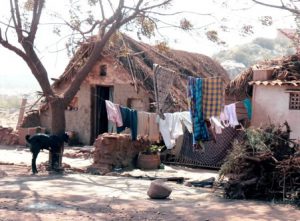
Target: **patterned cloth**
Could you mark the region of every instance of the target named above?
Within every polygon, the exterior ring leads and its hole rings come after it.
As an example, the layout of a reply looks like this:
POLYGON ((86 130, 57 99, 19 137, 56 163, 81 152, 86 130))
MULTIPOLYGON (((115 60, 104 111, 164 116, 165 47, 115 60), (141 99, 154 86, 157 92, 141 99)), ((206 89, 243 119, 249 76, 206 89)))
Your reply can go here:
POLYGON ((209 139, 209 135, 208 130, 203 117, 202 106, 202 79, 198 78, 189 77, 188 86, 188 95, 189 103, 190 107, 189 107, 191 114, 193 126, 193 138, 194 144, 198 143, 201 141, 205 141, 209 139))
POLYGON ((154 84, 155 96, 157 112, 158 114, 162 114, 165 113, 167 108, 170 104, 166 104, 166 100, 169 95, 170 91, 171 86, 172 87, 176 74, 171 70, 165 68, 155 64, 154 69, 154 84))
POLYGON ((207 78, 203 79, 203 84, 202 88, 203 92, 203 110, 204 118, 207 119, 214 116, 220 116, 221 111, 224 106, 224 99, 223 92, 224 94, 223 87, 223 83, 221 78, 207 78))

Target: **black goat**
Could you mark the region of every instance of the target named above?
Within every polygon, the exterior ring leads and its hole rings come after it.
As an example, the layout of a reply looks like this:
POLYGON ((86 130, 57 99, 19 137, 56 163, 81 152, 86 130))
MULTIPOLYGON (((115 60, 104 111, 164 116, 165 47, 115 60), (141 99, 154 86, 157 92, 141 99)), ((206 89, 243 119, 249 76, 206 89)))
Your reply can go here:
POLYGON ((36 160, 39 153, 41 149, 46 149, 52 152, 53 153, 57 153, 59 149, 63 144, 64 142, 68 142, 69 137, 67 133, 64 134, 60 136, 54 135, 49 135, 41 133, 38 133, 38 134, 31 135, 33 136, 27 135, 25 136, 26 140, 30 145, 30 150, 32 154, 32 160, 31 165, 33 174, 38 173, 36 165, 36 160))

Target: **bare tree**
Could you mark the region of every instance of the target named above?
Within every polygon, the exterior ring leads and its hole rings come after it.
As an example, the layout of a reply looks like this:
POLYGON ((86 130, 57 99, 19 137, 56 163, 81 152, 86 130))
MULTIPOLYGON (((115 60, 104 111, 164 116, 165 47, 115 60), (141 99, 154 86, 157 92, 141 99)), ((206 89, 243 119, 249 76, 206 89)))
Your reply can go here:
POLYGON ((251 0, 255 3, 265 6, 279 9, 288 11, 293 13, 297 15, 300 15, 300 11, 298 7, 300 6, 300 1, 298 0, 290 0, 286 1, 282 0, 278 0, 278 3, 280 4, 274 4, 266 3, 270 1, 265 1, 251 0))
POLYGON ((253 2, 267 7, 276 8, 282 10, 288 11, 292 13, 295 17, 295 21, 297 28, 296 30, 291 32, 292 31, 279 30, 280 33, 285 36, 292 41, 293 45, 296 49, 297 53, 300 53, 300 10, 299 8, 300 4, 300 0, 289 0, 283 1, 285 0, 279 0, 278 3, 279 4, 273 4, 265 3, 268 1, 264 1, 252 0, 253 2))
MULTIPOLYGON (((0 30, 0 44, 7 49, 21 57, 25 62, 38 82, 47 101, 49 103, 52 121, 51 126, 51 133, 59 135, 65 132, 65 109, 79 90, 81 84, 91 70, 93 66, 101 57, 102 52, 106 44, 114 33, 121 27, 137 18, 150 21, 150 25, 155 23, 151 16, 161 12, 155 12, 155 9, 160 9, 169 6, 172 0, 156 0, 158 1, 144 0, 130 1, 132 5, 126 5, 124 0, 119 0, 115 8, 110 0, 89 0, 90 4, 99 5, 101 9, 102 15, 97 19, 91 19, 90 24, 90 29, 86 31, 81 30, 80 25, 75 22, 65 22, 73 31, 78 33, 83 36, 97 30, 97 35, 93 43, 93 50, 83 66, 78 71, 72 80, 72 82, 63 94, 58 94, 51 86, 48 77, 48 73, 36 51, 35 45, 36 35, 45 6, 46 0, 26 0, 24 8, 18 0, 10 0, 10 18, 6 24, 6 31, 0 30), (110 16, 106 17, 103 3, 105 2, 111 6, 112 12, 110 16), (12 29, 17 38, 18 43, 13 43, 13 37, 9 38, 7 33, 9 29, 12 29), (24 14, 29 14, 29 19, 25 19, 24 14)), ((54 157, 50 157, 52 169, 56 165, 60 166, 61 159, 54 157)), ((188 28, 189 24, 185 21, 185 27, 188 28)), ((60 151, 62 154, 63 146, 60 151)))

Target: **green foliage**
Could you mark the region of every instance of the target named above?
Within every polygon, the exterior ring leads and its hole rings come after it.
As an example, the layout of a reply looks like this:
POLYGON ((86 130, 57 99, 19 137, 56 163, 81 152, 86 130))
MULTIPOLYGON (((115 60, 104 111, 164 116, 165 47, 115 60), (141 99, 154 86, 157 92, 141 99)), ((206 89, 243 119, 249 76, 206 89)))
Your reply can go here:
POLYGON ((246 156, 247 153, 245 148, 244 147, 244 143, 234 140, 233 144, 233 148, 229 154, 227 156, 224 163, 221 167, 219 172, 220 178, 221 179, 222 179, 228 174, 232 173, 239 174, 242 172, 243 168, 239 165, 242 165, 240 164, 244 156, 246 156))
POLYGON ((226 158, 224 163, 221 167, 219 174, 220 174, 220 179, 229 174, 233 174, 237 175, 244 171, 248 165, 245 162, 244 158, 249 157, 260 155, 269 154, 273 155, 275 158, 280 159, 284 158, 284 155, 293 152, 293 147, 290 147, 288 142, 290 130, 289 125, 285 122, 284 124, 280 125, 269 124, 263 128, 246 128, 245 133, 244 140, 240 141, 235 140, 233 143, 233 148, 226 158))
POLYGON ((152 145, 148 147, 145 152, 147 154, 155 154, 159 152, 162 148, 162 146, 154 145, 152 145))

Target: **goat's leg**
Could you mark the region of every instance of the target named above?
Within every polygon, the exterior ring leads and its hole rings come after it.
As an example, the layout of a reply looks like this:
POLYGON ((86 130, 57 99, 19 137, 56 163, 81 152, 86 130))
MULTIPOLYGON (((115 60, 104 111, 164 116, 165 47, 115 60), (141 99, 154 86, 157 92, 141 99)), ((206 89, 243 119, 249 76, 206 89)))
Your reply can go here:
POLYGON ((32 163, 31 164, 32 168, 32 172, 33 174, 38 173, 36 165, 36 160, 39 152, 33 152, 32 155, 32 163))

